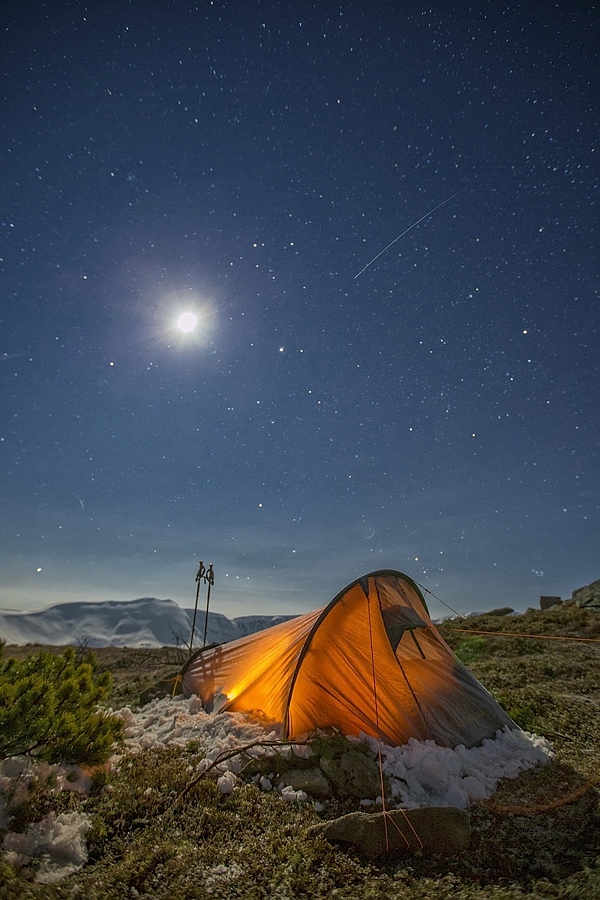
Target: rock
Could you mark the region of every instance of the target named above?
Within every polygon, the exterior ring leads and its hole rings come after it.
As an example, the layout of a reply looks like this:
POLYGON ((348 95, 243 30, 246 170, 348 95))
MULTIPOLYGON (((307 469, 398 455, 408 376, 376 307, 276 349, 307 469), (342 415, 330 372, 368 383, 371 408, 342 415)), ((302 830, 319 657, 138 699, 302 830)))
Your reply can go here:
POLYGON ((286 772, 281 777, 278 782, 278 787, 289 785, 296 791, 300 790, 317 799, 329 799, 332 795, 332 788, 330 782, 320 768, 313 768, 311 769, 293 769, 286 772))
POLYGON ((554 606, 563 604, 561 598, 557 596, 540 596, 540 610, 546 610, 554 606))
POLYGON ((340 797, 356 800, 367 799, 374 799, 381 794, 381 778, 378 764, 375 760, 359 750, 348 750, 339 757, 331 759, 322 757, 319 764, 321 769, 333 785, 336 793, 340 797))
POLYGON ((310 835, 322 835, 331 842, 355 845, 363 855, 371 860, 386 852, 405 852, 419 850, 434 853, 455 854, 466 848, 470 839, 470 816, 465 810, 447 807, 428 807, 419 809, 399 810, 371 814, 356 812, 312 826, 307 830, 310 835), (386 827, 385 818, 387 818, 387 844, 386 839, 386 827))
POLYGON ((509 607, 503 607, 488 611, 487 615, 500 616, 504 616, 512 614, 514 611, 514 609, 509 607))
POLYGON ((571 599, 580 607, 592 609, 600 609, 600 579, 593 582, 588 585, 573 591, 571 599))
POLYGON ((240 759, 244 770, 244 774, 249 776, 258 775, 265 776, 277 772, 276 757, 270 756, 266 756, 258 758, 251 757, 246 754, 240 754, 240 759))

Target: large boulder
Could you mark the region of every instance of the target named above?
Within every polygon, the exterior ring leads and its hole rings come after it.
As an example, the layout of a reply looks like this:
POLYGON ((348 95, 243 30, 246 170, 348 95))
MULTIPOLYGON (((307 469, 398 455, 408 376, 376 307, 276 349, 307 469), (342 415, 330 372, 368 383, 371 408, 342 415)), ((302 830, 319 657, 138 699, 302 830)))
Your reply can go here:
POLYGON ((366 858, 373 859, 386 852, 405 852, 420 850, 433 853, 454 854, 466 848, 470 839, 470 816, 465 810, 448 807, 428 807, 418 809, 389 811, 372 814, 356 812, 312 826, 307 830, 310 835, 322 835, 330 842, 354 845, 366 858))
POLYGON ((600 579, 593 582, 588 585, 573 591, 571 600, 575 601, 577 606, 585 608, 600 609, 600 579))
POLYGON ((554 606, 563 604, 560 596, 540 596, 540 610, 546 610, 554 606))

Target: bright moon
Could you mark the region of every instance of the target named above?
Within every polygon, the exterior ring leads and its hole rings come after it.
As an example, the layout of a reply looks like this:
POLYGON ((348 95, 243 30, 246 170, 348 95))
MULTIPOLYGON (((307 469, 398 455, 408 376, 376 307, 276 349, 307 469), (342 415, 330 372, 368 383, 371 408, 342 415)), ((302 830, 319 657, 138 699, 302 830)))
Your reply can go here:
POLYGON ((196 315, 190 312, 186 312, 181 315, 177 321, 177 325, 181 331, 187 333, 192 331, 196 326, 198 321, 196 315))

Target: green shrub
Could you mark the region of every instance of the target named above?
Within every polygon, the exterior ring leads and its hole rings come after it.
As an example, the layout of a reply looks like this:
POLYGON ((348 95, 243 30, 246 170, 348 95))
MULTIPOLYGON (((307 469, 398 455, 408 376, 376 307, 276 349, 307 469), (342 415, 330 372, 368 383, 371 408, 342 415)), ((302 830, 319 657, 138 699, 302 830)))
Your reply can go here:
POLYGON ((535 732, 539 725, 539 715, 529 703, 516 700, 501 694, 496 696, 496 699, 514 722, 522 729, 526 731, 535 732))
POLYGON ((455 652, 461 662, 467 665, 480 659, 486 653, 486 642, 484 638, 480 636, 470 636, 461 640, 455 648, 455 652))
POLYGON ((109 756, 113 745, 120 739, 123 725, 121 719, 98 708, 110 693, 111 677, 109 672, 100 673, 94 656, 90 652, 79 662, 72 648, 67 648, 61 656, 39 651, 22 660, 3 659, 3 644, 0 642, 0 760, 11 756, 26 755, 51 763, 66 762, 93 765, 104 762, 109 756))

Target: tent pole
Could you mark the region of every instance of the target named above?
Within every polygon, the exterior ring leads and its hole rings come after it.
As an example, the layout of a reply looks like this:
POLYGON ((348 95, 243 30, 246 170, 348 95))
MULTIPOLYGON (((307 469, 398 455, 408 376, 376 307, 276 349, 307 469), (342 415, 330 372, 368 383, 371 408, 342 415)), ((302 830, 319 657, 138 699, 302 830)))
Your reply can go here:
POLYGON ((192 654, 194 635, 195 631, 197 611, 199 598, 200 585, 202 580, 205 576, 206 571, 203 562, 200 560, 198 571, 195 578, 197 587, 196 588, 194 612, 192 626, 191 635, 189 645, 189 653, 192 654))
POLYGON ((203 640, 203 647, 206 647, 207 636, 209 608, 211 588, 214 583, 214 577, 213 564, 209 564, 208 570, 204 575, 204 581, 208 584, 207 593, 207 599, 205 620, 203 640))

